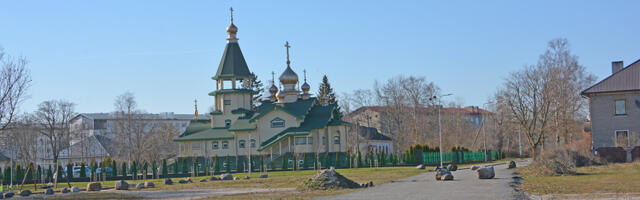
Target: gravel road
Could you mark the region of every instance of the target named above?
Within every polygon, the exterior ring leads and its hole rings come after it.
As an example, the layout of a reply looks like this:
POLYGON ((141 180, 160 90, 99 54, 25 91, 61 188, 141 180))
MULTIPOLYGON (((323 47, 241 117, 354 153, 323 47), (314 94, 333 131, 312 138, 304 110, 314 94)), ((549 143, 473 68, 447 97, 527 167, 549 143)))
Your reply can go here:
MULTIPOLYGON (((342 195, 317 198, 318 200, 329 199, 356 199, 371 200, 382 199, 386 200, 417 199, 428 199, 432 200, 443 199, 470 199, 481 200, 485 199, 489 200, 504 199, 527 199, 527 196, 523 193, 514 189, 515 183, 520 180, 512 169, 506 169, 506 163, 499 163, 494 166, 496 174, 495 179, 481 180, 476 177, 475 172, 468 169, 463 169, 453 172, 454 177, 454 181, 435 181, 435 172, 429 172, 383 184, 370 188, 342 195)), ((519 161, 516 166, 525 166, 529 164, 529 161, 519 161)))

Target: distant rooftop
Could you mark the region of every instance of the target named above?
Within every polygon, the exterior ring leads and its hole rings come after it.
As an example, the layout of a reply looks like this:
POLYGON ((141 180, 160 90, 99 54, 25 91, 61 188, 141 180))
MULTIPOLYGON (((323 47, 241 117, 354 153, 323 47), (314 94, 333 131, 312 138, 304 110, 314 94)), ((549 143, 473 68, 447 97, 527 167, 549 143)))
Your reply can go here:
MULTIPOLYGON (((194 119, 194 114, 175 114, 172 112, 164 112, 155 114, 154 113, 144 114, 144 119, 156 119, 177 120, 190 120, 194 119)), ((78 115, 82 115, 89 118, 94 119, 100 119, 104 120, 115 119, 115 115, 112 113, 81 113, 78 115)), ((197 116, 201 119, 207 119, 210 117, 209 116, 205 114, 201 114, 197 116)))

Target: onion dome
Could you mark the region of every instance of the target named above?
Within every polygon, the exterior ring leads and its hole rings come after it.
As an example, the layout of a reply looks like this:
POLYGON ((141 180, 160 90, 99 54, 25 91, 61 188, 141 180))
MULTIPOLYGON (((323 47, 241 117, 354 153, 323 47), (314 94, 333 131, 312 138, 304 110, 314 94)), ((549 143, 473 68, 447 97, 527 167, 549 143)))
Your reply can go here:
POLYGON ((231 34, 231 33, 235 33, 234 34, 238 32, 238 28, 232 23, 227 27, 226 31, 231 34))
POLYGON ((305 83, 301 86, 301 88, 304 93, 308 93, 310 89, 310 86, 307 82, 303 82, 305 83))
POLYGON ((278 91, 278 88, 274 85, 272 85, 269 89, 270 94, 274 96, 275 96, 278 91))
POLYGON ((278 90, 280 91, 276 94, 276 98, 278 101, 282 101, 285 97, 285 95, 284 92, 282 90, 278 90))
POLYGON ((284 85, 293 84, 297 84, 298 82, 298 76, 288 65, 286 69, 279 78, 280 82, 284 85))

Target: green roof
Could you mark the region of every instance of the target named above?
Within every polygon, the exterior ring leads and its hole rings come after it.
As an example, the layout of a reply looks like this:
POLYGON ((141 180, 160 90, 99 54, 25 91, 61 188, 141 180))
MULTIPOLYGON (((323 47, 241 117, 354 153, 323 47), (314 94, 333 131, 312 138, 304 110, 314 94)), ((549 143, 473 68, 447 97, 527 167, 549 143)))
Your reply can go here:
POLYGON ((250 123, 248 119, 237 119, 231 126, 229 129, 229 131, 242 131, 255 130, 257 127, 255 123, 250 123))
POLYGON ((256 94, 257 92, 253 90, 249 89, 224 89, 215 91, 209 93, 210 96, 214 96, 218 94, 223 94, 240 93, 245 93, 256 94))
POLYGON ((300 100, 290 103, 286 103, 279 105, 269 101, 263 101, 261 105, 257 108, 256 113, 259 113, 251 118, 250 123, 258 119, 273 110, 280 110, 289 114, 299 119, 304 120, 306 116, 309 112, 315 103, 316 98, 308 98, 310 99, 300 100))
POLYGON ((184 133, 181 137, 172 140, 177 142, 186 141, 194 141, 211 140, 232 139, 235 137, 230 133, 228 129, 219 127, 210 128, 210 120, 191 120, 190 125, 186 129, 184 133))
POLYGON ((238 43, 230 42, 226 46, 220 63, 216 74, 212 79, 242 78, 252 78, 254 77, 250 71, 244 58, 241 50, 238 43))

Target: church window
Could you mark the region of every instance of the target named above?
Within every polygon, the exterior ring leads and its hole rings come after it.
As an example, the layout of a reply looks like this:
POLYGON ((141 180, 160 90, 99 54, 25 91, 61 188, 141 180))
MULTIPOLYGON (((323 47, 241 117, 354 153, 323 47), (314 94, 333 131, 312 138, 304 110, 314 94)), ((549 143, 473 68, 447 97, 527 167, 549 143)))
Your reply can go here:
POLYGON ((334 138, 334 144, 340 144, 340 136, 334 136, 333 140, 334 138))
POLYGON ((239 148, 245 148, 245 140, 239 140, 239 148))
POLYGON ((298 145, 305 145, 307 141, 306 142, 306 137, 295 137, 295 144, 298 145))
POLYGON ((222 149, 228 149, 229 148, 228 141, 223 141, 222 144, 222 149))
POLYGON ((251 139, 250 141, 251 145, 250 143, 251 147, 251 148, 255 148, 256 146, 256 140, 255 139, 251 139))
POLYGON ((308 143, 307 141, 308 144, 313 144, 313 137, 308 137, 308 141, 307 139, 308 143))
POLYGON ((231 121, 232 120, 229 119, 225 120, 225 127, 227 127, 227 128, 231 126, 231 121))
POLYGON ((224 100, 224 105, 231 105, 231 100, 224 100))
POLYGON ((324 135, 322 138, 322 144, 325 145, 326 145, 327 141, 327 139, 324 135))
POLYGON ((271 121, 271 128, 281 128, 285 126, 285 121, 283 119, 279 118, 276 118, 271 121))
POLYGON ((219 142, 218 141, 214 141, 213 143, 212 141, 212 149, 218 149, 219 147, 219 142))

